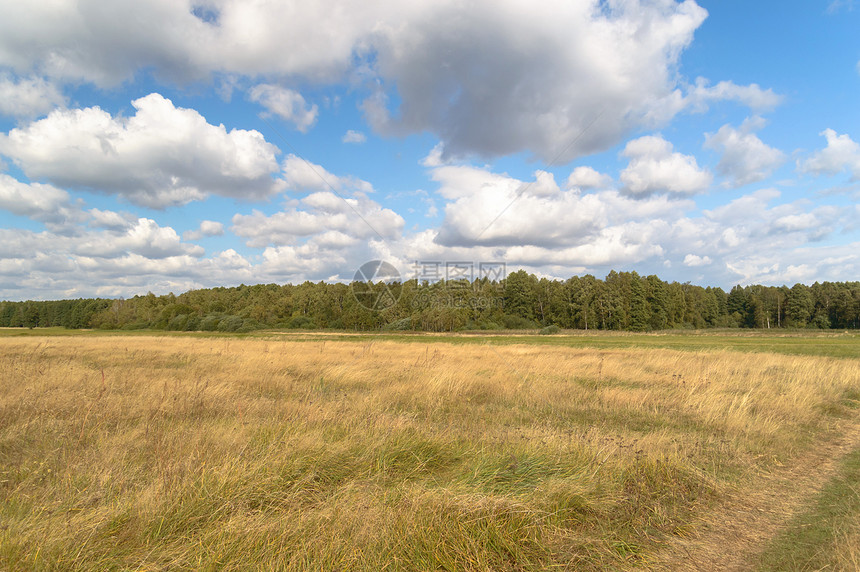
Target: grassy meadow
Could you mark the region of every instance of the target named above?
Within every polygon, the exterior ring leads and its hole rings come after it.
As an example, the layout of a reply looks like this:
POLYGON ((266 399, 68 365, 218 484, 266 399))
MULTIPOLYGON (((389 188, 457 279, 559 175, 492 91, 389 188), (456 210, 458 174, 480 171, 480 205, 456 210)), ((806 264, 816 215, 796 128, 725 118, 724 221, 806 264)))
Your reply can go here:
MULTIPOLYGON (((860 358, 857 337, 805 338, 790 342, 795 350, 778 353, 782 338, 751 337, 759 346, 715 336, 689 337, 689 347, 660 347, 658 336, 598 336, 589 344, 572 335, 472 338, 335 336, 42 335, 38 330, 0 339, 0 570, 540 570, 681 569, 689 565, 687 542, 706 544, 724 514, 745 503, 755 506, 763 485, 794 469, 814 476, 827 451, 853 450, 860 402, 860 358)), ((748 561, 765 569, 779 569, 781 561, 802 566, 814 556, 793 553, 793 532, 823 521, 814 540, 816 565, 848 570, 860 560, 860 504, 855 480, 860 458, 855 452, 839 461, 807 499, 788 507, 780 533, 748 561), (825 514, 828 497, 849 508, 833 518, 825 514)), ((741 544, 722 543, 701 549, 737 553, 741 544)))

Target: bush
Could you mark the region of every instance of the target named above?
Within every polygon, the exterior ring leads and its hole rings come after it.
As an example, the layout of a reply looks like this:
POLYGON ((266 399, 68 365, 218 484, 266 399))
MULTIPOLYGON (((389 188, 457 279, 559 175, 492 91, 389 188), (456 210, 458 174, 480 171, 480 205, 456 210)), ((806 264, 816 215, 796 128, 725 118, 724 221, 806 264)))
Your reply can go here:
POLYGON ((559 333, 562 329, 558 326, 554 324, 548 326, 541 329, 539 333, 541 335, 550 335, 559 333))
POLYGON ((245 333, 255 331, 263 328, 265 326, 258 321, 248 318, 243 320, 242 326, 235 331, 241 333, 245 333))
POLYGON ((166 329, 172 331, 183 331, 187 330, 187 326, 189 318, 189 315, 185 314, 180 314, 175 316, 168 321, 166 329))
POLYGON ((314 329, 317 327, 316 323, 313 318, 303 315, 295 316, 288 321, 287 327, 291 329, 314 329))
POLYGON ((392 322, 383 326, 383 330, 387 330, 404 331, 413 329, 411 317, 408 317, 392 322))
POLYGON ((515 315, 507 314, 502 317, 502 324, 507 329, 535 329, 539 327, 538 324, 531 320, 515 315))
POLYGON ((216 331, 221 320, 223 316, 215 314, 211 314, 204 317, 201 321, 199 327, 200 331, 216 331))
POLYGON ((223 332, 235 332, 243 326, 244 320, 237 316, 229 316, 224 318, 218 323, 217 330, 223 332))

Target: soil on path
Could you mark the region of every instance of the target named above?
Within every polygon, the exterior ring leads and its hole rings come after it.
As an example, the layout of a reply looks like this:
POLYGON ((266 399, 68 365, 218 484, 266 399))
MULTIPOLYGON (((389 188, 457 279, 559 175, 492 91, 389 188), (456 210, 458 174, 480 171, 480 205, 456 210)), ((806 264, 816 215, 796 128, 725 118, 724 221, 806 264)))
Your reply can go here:
POLYGON ((750 486, 728 497, 726 501, 696 523, 697 535, 689 538, 673 538, 665 548, 650 557, 643 567, 654 570, 689 571, 743 571, 755 569, 758 556, 775 536, 789 524, 792 518, 808 509, 809 504, 835 474, 843 457, 860 446, 860 419, 855 417, 840 424, 838 435, 833 439, 819 444, 793 461, 789 466, 780 467, 756 477, 750 486))

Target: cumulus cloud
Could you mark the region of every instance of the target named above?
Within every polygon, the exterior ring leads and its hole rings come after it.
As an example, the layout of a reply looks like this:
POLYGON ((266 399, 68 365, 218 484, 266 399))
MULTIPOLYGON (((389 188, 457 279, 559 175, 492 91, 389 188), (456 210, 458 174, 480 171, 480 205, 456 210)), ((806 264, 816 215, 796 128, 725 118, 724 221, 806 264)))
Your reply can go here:
POLYGON ((687 254, 683 260, 683 264, 689 267, 695 267, 704 266, 708 265, 712 263, 712 259, 708 256, 701 256, 693 254, 687 254))
MULTIPOLYGON (((270 77, 299 82, 353 82, 378 89, 365 103, 369 122, 384 133, 433 132, 446 142, 447 154, 501 155, 528 149, 541 158, 566 160, 610 147, 630 131, 668 119, 677 111, 677 62, 708 13, 692 0, 676 1, 575 2, 552 0, 538 5, 487 0, 466 3, 432 0, 405 3, 335 4, 331 2, 278 3, 229 0, 203 4, 184 1, 151 3, 119 0, 106 4, 60 0, 49 4, 25 3, 5 12, 0 19, 0 64, 22 73, 38 73, 57 80, 111 86, 130 78, 141 69, 150 69, 161 78, 186 82, 213 76, 270 77)), ((261 88, 258 96, 305 129, 316 115, 293 90, 261 88)))
POLYGON ((209 193, 238 198, 259 199, 279 191, 285 185, 272 177, 277 173, 276 147, 266 141, 259 132, 234 129, 228 132, 223 125, 211 125, 195 110, 174 107, 170 100, 155 93, 131 102, 137 112, 131 118, 113 117, 98 107, 54 111, 45 118, 0 136, 0 153, 9 157, 32 179, 43 179, 61 187, 86 189, 121 196, 134 204, 156 208, 178 205, 205 198, 209 193))
POLYGON ((353 130, 348 130, 342 138, 342 142, 345 143, 360 144, 366 142, 366 134, 353 130))
POLYGON ((56 108, 65 106, 66 100, 56 85, 38 77, 20 78, 14 78, 7 74, 0 74, 0 115, 4 115, 21 118, 31 118, 43 115, 56 108))
POLYGON ((716 134, 706 134, 705 147, 723 153, 716 168, 717 172, 728 179, 731 186, 736 187, 765 179, 786 160, 785 154, 779 150, 765 144, 753 133, 765 124, 760 118, 754 117, 747 120, 737 129, 727 124, 722 126, 716 134))
POLYGON ((846 170, 850 172, 853 180, 860 180, 860 144, 852 140, 848 134, 838 134, 832 129, 828 128, 820 134, 827 139, 827 147, 815 153, 809 158, 799 163, 800 171, 821 175, 835 175, 846 170))
POLYGON ((576 187, 584 189, 607 187, 612 183, 612 178, 608 175, 600 173, 591 167, 587 166, 579 166, 573 170, 567 181, 568 187, 576 187))
POLYGON ((183 239, 192 241, 199 240, 204 237, 219 236, 224 235, 224 227, 223 223, 213 221, 205 220, 200 223, 198 230, 187 231, 183 233, 183 239))
POLYGON ((708 250, 713 254, 724 254, 744 252, 761 252, 768 249, 774 250, 774 259, 784 258, 778 253, 781 248, 786 249, 822 239, 840 226, 844 226, 848 221, 846 213, 834 206, 826 205, 811 208, 804 200, 774 205, 781 196, 779 191, 772 189, 763 189, 740 197, 726 204, 704 212, 704 216, 678 236, 681 244, 685 244, 687 249, 708 250))
POLYGON ((0 9, 0 63, 21 72, 38 71, 52 77, 72 81, 88 81, 104 87, 115 85, 132 77, 137 70, 149 68, 162 78, 183 81, 202 79, 214 72, 235 73, 251 76, 266 74, 299 75, 314 79, 326 79, 343 73, 350 61, 355 47, 383 14, 384 6, 357 6, 353 9, 337 9, 329 2, 293 3, 251 3, 240 0, 226 0, 215 3, 180 0, 169 2, 140 2, 132 0, 116 0, 109 3, 58 0, 50 3, 12 4, 0 9))
POLYGON ((51 185, 35 183, 31 184, 21 182, 6 174, 0 174, 0 209, 41 222, 46 223, 50 228, 57 229, 64 227, 69 224, 80 222, 83 216, 78 207, 74 205, 68 193, 51 185))
POLYGON ((137 222, 137 217, 129 213, 119 213, 114 211, 104 210, 94 208, 87 211, 90 217, 89 226, 93 228, 100 228, 115 231, 121 231, 130 227, 137 222))
POLYGON ((430 130, 445 140, 445 153, 455 156, 473 153, 488 156, 502 155, 528 148, 543 160, 565 160, 607 148, 633 129, 650 123, 674 99, 674 70, 678 57, 707 13, 693 2, 631 2, 610 3, 580 2, 514 3, 440 3, 405 27, 381 26, 376 53, 377 72, 396 86, 400 103, 396 110, 389 110, 385 92, 365 102, 368 119, 380 131, 397 133, 430 130))
POLYGON ((400 215, 363 196, 352 198, 342 198, 329 191, 320 191, 301 199, 297 208, 293 208, 268 216, 256 210, 250 215, 236 214, 232 220, 233 224, 232 231, 237 235, 246 239, 248 246, 257 247, 293 245, 309 237, 334 232, 341 234, 328 234, 322 239, 328 242, 337 241, 344 246, 372 239, 396 239, 403 229, 404 221, 400 215))
POLYGON ((199 275, 197 268, 207 264, 200 261, 204 250, 199 246, 182 243, 173 228, 161 226, 151 219, 139 218, 94 209, 90 212, 98 229, 88 230, 81 228, 72 236, 49 231, 37 232, 13 229, 0 229, 0 273, 15 284, 0 285, 0 297, 19 298, 23 290, 29 298, 60 299, 70 297, 135 295, 150 290, 157 284, 180 284, 191 289, 194 277, 199 275))
POLYGON ((777 94, 771 89, 762 89, 759 85, 754 83, 746 86, 738 85, 731 81, 723 81, 711 86, 706 78, 699 77, 696 81, 695 85, 690 88, 683 102, 684 106, 689 106, 694 112, 703 112, 707 110, 710 103, 718 101, 735 101, 745 105, 754 111, 761 112, 773 109, 783 101, 783 96, 777 94))
POLYGON ((341 176, 335 175, 326 170, 323 166, 313 163, 290 153, 285 159, 282 166, 283 178, 287 189, 298 191, 317 191, 354 192, 369 193, 373 192, 373 187, 369 182, 350 176, 341 176))
POLYGON ((113 258, 130 254, 134 254, 150 259, 162 259, 182 255, 199 256, 203 254, 203 249, 199 246, 182 243, 176 231, 169 227, 161 227, 153 219, 141 218, 121 231, 104 231, 91 234, 86 238, 75 243, 71 250, 76 254, 88 257, 113 258))
MULTIPOLYGON (((781 202, 781 193, 773 189, 761 189, 696 216, 681 215, 673 219, 664 217, 657 223, 665 226, 658 240, 667 262, 679 262, 686 268, 708 267, 709 283, 729 286, 739 283, 781 284, 800 277, 796 274, 804 267, 820 280, 823 275, 843 281, 846 269, 860 267, 860 257, 854 253, 843 261, 845 265, 841 271, 823 253, 831 249, 821 240, 841 229, 848 229, 855 214, 831 205, 815 206, 804 200, 781 202), (820 259, 815 258, 815 252, 822 253, 820 259)), ((673 271, 661 272, 657 269, 662 278, 673 271)), ((643 263, 637 263, 637 269, 643 269, 643 263)))
POLYGON ((659 136, 645 136, 629 142, 621 154, 629 159, 629 165, 620 173, 620 180, 624 186, 624 190, 632 196, 639 197, 662 193, 679 196, 689 196, 705 191, 710 186, 713 177, 707 170, 699 168, 695 157, 674 152, 672 144, 659 136))
POLYGON ((314 104, 309 106, 302 95, 295 91, 280 86, 268 84, 258 84, 248 91, 249 99, 262 105, 270 115, 275 115, 286 121, 293 123, 297 130, 304 133, 315 123, 318 113, 318 106, 314 104))
MULTIPOLYGON (((430 176, 440 184, 436 194, 449 201, 445 206, 443 224, 433 233, 432 244, 456 254, 458 249, 466 248, 496 256, 503 254, 507 261, 511 257, 523 264, 561 264, 563 260, 569 266, 580 266, 610 260, 627 261, 637 253, 648 256, 659 252, 661 248, 652 241, 659 229, 659 221, 650 228, 645 221, 664 217, 680 208, 690 207, 685 201, 670 201, 664 196, 635 201, 612 190, 583 194, 576 188, 561 190, 550 173, 538 170, 533 181, 525 181, 479 168, 460 165, 448 165, 435 168, 430 176)), ((425 242, 421 250, 433 252, 425 242)))

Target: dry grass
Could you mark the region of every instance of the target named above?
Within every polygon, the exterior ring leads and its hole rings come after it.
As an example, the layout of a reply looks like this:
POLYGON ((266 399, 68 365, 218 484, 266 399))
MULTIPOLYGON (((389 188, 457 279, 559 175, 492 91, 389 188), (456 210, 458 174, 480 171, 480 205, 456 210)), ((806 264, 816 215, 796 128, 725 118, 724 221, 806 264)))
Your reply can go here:
MULTIPOLYGON (((204 338, 109 337, 0 338, 0 569, 86 569, 490 570, 594 569, 648 565, 649 555, 673 537, 695 535, 699 515, 718 505, 724 493, 742 491, 759 472, 787 463, 832 432, 852 411, 860 381, 857 360, 716 352, 628 349, 608 350, 531 346, 448 346, 390 342, 289 342, 204 338)), ((857 548, 855 526, 843 534, 851 546, 857 548)))

